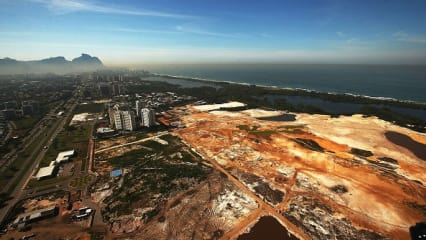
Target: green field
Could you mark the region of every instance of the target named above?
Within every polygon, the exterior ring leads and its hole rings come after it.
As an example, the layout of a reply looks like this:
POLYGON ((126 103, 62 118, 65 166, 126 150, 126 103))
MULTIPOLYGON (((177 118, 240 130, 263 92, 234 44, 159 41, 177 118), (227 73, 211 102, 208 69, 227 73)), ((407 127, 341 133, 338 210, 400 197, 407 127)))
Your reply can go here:
MULTIPOLYGON (((16 172, 22 168, 27 168, 31 163, 32 162, 26 160, 30 157, 31 152, 32 152, 38 147, 36 146, 40 144, 40 140, 43 144, 48 140, 46 138, 40 137, 40 138, 33 141, 32 141, 30 145, 22 151, 18 153, 16 158, 14 162, 8 167, 3 169, 1 173, 0 182, 1 186, 6 186, 11 180, 14 176, 16 172)), ((7 189, 4 190, 8 192, 13 189, 17 184, 19 180, 19 178, 7 189)))
MULTIPOLYGON (((39 180, 35 179, 31 179, 28 183, 26 187, 26 189, 30 189, 36 187, 41 187, 45 186, 59 183, 69 179, 71 178, 68 176, 64 177, 56 177, 45 179, 39 180)), ((50 186, 52 187, 48 187, 40 189, 37 191, 41 191, 53 188, 56 186, 50 186)))
MULTIPOLYGON (((155 208, 143 216, 144 220, 149 220, 159 212, 161 208, 160 201, 154 201, 148 202, 144 199, 165 199, 183 190, 190 188, 204 180, 211 173, 212 169, 202 164, 202 159, 190 150, 175 137, 170 135, 161 136, 161 139, 166 140, 168 144, 162 145, 154 141, 148 141, 141 144, 147 148, 127 152, 120 156, 107 159, 108 163, 115 168, 123 168, 129 171, 122 176, 124 182, 120 188, 114 188, 114 193, 104 201, 108 205, 114 203, 114 206, 110 208, 109 214, 125 215, 131 213, 133 205, 155 208)), ((109 175, 104 177, 109 180, 109 175)))
POLYGON ((30 129, 31 128, 39 121, 41 117, 40 115, 36 115, 29 118, 25 118, 13 121, 16 127, 16 130, 30 129))
POLYGON ((86 113, 84 112, 91 113, 102 113, 104 110, 104 104, 102 103, 89 103, 85 104, 81 104, 77 106, 73 112, 75 114, 86 113))
POLYGON ((53 141, 46 152, 45 156, 40 164, 41 167, 49 165, 50 161, 55 160, 57 155, 59 152, 74 149, 77 155, 73 159, 73 161, 81 160, 84 162, 87 155, 89 139, 92 133, 93 125, 81 125, 70 128, 67 128, 61 131, 53 141))

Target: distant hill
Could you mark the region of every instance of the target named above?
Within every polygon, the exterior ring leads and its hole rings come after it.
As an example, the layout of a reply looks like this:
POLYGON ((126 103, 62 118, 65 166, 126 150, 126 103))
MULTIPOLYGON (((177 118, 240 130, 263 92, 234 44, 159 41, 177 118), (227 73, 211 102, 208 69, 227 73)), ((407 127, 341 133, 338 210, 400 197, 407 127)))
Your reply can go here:
POLYGON ((84 53, 79 57, 75 58, 71 61, 66 60, 65 58, 61 56, 48 58, 40 60, 28 61, 20 61, 10 58, 6 58, 0 59, 0 74, 17 74, 40 73, 68 73, 79 72, 92 71, 101 69, 105 68, 99 58, 90 56, 90 55, 84 53))

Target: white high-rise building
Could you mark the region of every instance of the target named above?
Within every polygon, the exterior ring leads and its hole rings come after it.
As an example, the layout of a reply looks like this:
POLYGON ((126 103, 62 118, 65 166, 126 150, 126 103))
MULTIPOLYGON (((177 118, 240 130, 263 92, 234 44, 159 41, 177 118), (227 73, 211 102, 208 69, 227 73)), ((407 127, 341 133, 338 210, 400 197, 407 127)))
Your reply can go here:
POLYGON ((124 130, 133 131, 136 129, 136 123, 134 113, 133 111, 122 111, 123 127, 124 130))
POLYGON ((150 127, 154 125, 155 123, 155 111, 152 109, 144 108, 140 110, 141 122, 141 126, 150 127))
POLYGON ((121 121, 121 116, 120 112, 122 111, 114 110, 116 111, 112 111, 113 117, 114 125, 117 130, 122 130, 123 128, 122 119, 121 121))
POLYGON ((136 123, 134 113, 131 111, 115 111, 114 114, 114 120, 116 129, 119 130, 134 131, 136 128, 136 123))

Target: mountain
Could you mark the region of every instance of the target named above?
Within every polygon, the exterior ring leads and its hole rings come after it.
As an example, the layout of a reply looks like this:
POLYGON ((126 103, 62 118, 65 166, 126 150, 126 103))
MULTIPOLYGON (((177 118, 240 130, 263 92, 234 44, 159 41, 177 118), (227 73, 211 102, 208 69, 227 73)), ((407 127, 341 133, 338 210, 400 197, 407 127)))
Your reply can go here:
POLYGON ((18 74, 41 73, 56 73, 60 74, 69 73, 82 72, 93 71, 105 68, 100 59, 96 57, 83 53, 80 57, 74 58, 71 62, 61 56, 48 58, 40 60, 28 61, 20 61, 10 58, 6 58, 0 59, 0 74, 18 74))
POLYGON ((54 57, 46 59, 44 59, 37 61, 33 61, 36 62, 37 62, 45 64, 66 64, 70 61, 67 61, 64 57, 60 56, 58 57, 54 57))
POLYGON ((72 59, 72 63, 79 64, 99 65, 102 65, 102 62, 98 59, 100 58, 89 56, 91 55, 85 54, 83 53, 80 57, 72 59))

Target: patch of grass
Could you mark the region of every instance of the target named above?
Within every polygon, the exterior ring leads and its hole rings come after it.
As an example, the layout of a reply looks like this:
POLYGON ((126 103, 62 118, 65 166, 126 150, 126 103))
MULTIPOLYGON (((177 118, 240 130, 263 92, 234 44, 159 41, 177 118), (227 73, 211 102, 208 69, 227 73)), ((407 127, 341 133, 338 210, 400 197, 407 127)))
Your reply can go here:
POLYGON ((28 129, 32 128, 40 119, 41 117, 40 115, 36 115, 28 118, 18 119, 20 120, 13 121, 16 126, 17 130, 28 129))
MULTIPOLYGON (((74 161, 80 160, 84 163, 86 161, 88 146, 89 139, 92 133, 93 127, 92 125, 81 125, 74 128, 70 128, 66 130, 61 131, 53 141, 40 164, 40 166, 48 166, 51 160, 56 159, 58 152, 74 149, 77 155, 73 157, 74 161)), ((84 168, 85 164, 82 164, 82 168, 84 168)))
POLYGON ((42 187, 48 185, 62 182, 67 180, 71 178, 68 176, 62 176, 60 177, 54 177, 46 179, 39 180, 35 179, 30 180, 26 188, 42 187))
POLYGON ((273 134, 277 133, 277 131, 271 130, 257 130, 261 127, 256 125, 251 127, 247 125, 238 125, 237 128, 241 130, 246 131, 250 134, 259 137, 268 137, 273 134))
POLYGON ((125 153, 124 155, 108 159, 109 163, 116 168, 125 168, 129 170, 123 177, 123 183, 121 188, 115 189, 113 195, 108 198, 104 201, 107 205, 111 204, 113 207, 107 211, 113 215, 115 214, 122 215, 129 214, 134 207, 152 207, 153 211, 147 212, 144 216, 145 221, 149 221, 153 217, 158 214, 161 207, 160 199, 165 199, 179 191, 185 190, 205 179, 212 170, 201 163, 202 160, 183 145, 177 137, 167 135, 160 138, 168 142, 168 145, 162 145, 154 141, 149 141, 142 144, 147 148, 140 149, 125 153), (177 157, 176 152, 180 152, 182 157, 177 157))
POLYGON ((73 112, 75 114, 86 113, 84 112, 93 113, 101 113, 103 112, 105 107, 103 103, 90 103, 86 104, 81 104, 77 106, 73 112))
MULTIPOLYGON (((1 176, 5 176, 1 178, 0 179, 0 183, 2 186, 6 186, 13 178, 16 172, 21 169, 26 169, 30 166, 31 162, 29 158, 30 157, 32 152, 40 145, 40 141, 42 143, 41 146, 46 142, 47 142, 47 138, 45 137, 40 137, 42 138, 34 139, 30 144, 30 145, 20 152, 18 153, 16 158, 12 165, 11 165, 2 171, 1 176)), ((8 187, 8 188, 4 190, 7 192, 11 192, 16 186, 20 180, 18 176, 8 187)))
POLYGON ((261 131, 257 130, 259 131, 251 131, 250 134, 260 137, 268 137, 273 134, 276 134, 277 132, 278 131, 270 130, 265 130, 261 131))
POLYGON ((80 188, 84 186, 85 186, 92 181, 92 176, 88 175, 84 176, 81 176, 77 178, 72 179, 70 183, 70 186, 76 188, 80 188))
POLYGON ((281 126, 277 127, 277 129, 280 133, 281 132, 292 134, 301 134, 306 133, 303 131, 304 127, 303 125, 283 125, 285 126, 281 126))

